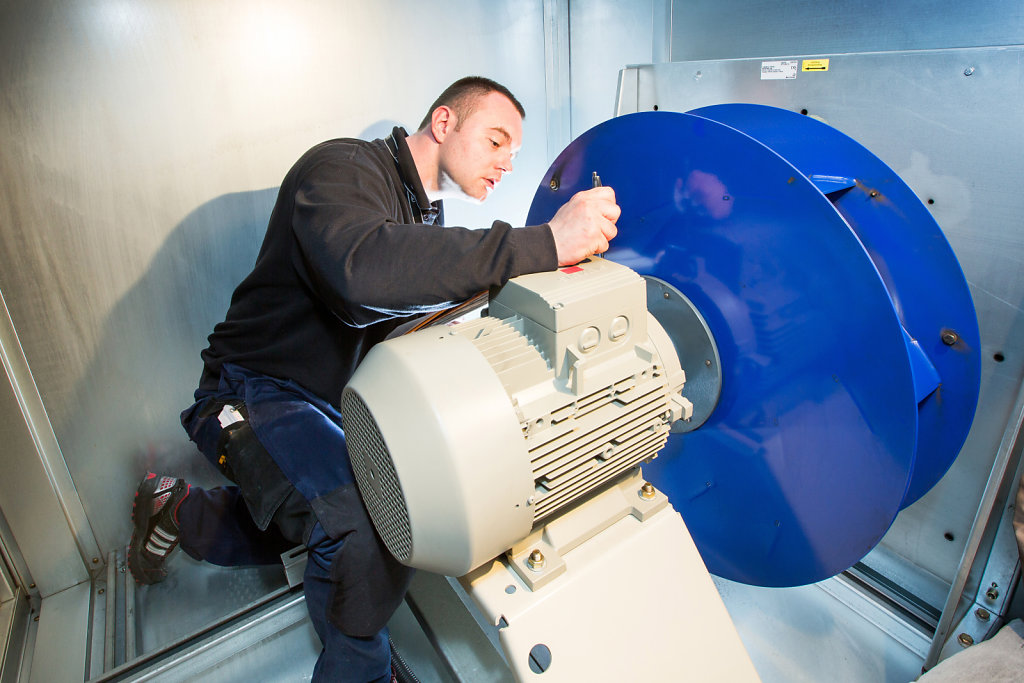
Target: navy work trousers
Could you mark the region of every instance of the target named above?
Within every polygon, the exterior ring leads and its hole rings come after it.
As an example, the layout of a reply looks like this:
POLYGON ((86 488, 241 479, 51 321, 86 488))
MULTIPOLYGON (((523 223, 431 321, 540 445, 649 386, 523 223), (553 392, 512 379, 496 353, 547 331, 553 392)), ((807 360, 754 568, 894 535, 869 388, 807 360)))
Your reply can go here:
MULTIPOLYGON (((192 486, 188 495, 178 509, 181 548, 191 557, 222 566, 244 566, 276 564, 281 562, 281 554, 296 545, 284 537, 272 523, 264 532, 256 526, 237 486, 225 486, 207 490, 192 486)), ((314 669, 312 681, 390 682, 390 651, 386 627, 371 637, 347 636, 331 623, 327 616, 331 587, 331 562, 342 546, 344 540, 334 540, 327 536, 320 524, 316 522, 307 542, 308 558, 304 578, 305 598, 312 623, 324 647, 314 669)))
POLYGON ((181 546, 190 556, 219 565, 232 566, 279 563, 281 553, 303 542, 309 550, 304 586, 310 618, 325 647, 314 670, 314 680, 361 683, 390 679, 390 659, 386 623, 404 595, 413 571, 395 561, 379 538, 359 497, 348 458, 340 411, 293 382, 269 377, 226 363, 222 368, 218 392, 196 391, 196 403, 182 414, 182 424, 202 453, 238 485, 204 490, 194 486, 178 510, 181 546), (221 417, 227 405, 238 415, 221 417))

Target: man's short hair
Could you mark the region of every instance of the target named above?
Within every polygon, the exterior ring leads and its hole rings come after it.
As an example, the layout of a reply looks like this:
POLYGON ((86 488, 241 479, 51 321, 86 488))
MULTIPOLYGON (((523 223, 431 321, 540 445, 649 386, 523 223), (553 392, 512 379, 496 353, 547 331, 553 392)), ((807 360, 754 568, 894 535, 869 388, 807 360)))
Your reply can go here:
POLYGON ((506 87, 488 78, 477 76, 470 76, 459 79, 444 90, 431 106, 417 130, 422 130, 430 125, 433 112, 440 106, 446 106, 455 111, 457 117, 456 131, 472 113, 476 102, 479 98, 493 92, 499 93, 509 99, 516 108, 521 117, 525 118, 525 108, 506 87))

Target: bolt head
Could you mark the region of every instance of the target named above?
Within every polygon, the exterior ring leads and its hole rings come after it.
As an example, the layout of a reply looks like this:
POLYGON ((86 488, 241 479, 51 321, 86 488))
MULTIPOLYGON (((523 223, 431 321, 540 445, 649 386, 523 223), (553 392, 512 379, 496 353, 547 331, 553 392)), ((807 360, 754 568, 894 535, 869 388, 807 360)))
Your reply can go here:
POLYGON ((943 343, 948 346, 952 346, 959 342, 960 338, 958 334, 954 330, 942 330, 941 337, 943 343))
POLYGON ((978 619, 982 621, 988 621, 991 615, 989 611, 983 608, 978 608, 975 612, 978 619))
POLYGON ((649 482, 645 482, 640 489, 638 494, 642 499, 647 500, 652 500, 656 495, 656 490, 654 486, 649 482))
POLYGON ((965 648, 970 646, 974 644, 974 639, 970 634, 966 633, 960 633, 958 636, 958 642, 965 648))

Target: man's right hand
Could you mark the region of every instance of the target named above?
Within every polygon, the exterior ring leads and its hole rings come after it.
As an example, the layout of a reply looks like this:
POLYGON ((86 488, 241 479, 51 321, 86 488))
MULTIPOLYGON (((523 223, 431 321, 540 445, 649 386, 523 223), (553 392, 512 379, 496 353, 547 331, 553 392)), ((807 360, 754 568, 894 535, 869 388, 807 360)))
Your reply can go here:
POLYGON ((614 192, 611 187, 603 186, 576 193, 567 203, 560 207, 553 218, 549 222, 555 241, 559 266, 573 265, 592 255, 605 252, 608 248, 609 242, 617 233, 616 223, 622 211, 615 201, 614 192))

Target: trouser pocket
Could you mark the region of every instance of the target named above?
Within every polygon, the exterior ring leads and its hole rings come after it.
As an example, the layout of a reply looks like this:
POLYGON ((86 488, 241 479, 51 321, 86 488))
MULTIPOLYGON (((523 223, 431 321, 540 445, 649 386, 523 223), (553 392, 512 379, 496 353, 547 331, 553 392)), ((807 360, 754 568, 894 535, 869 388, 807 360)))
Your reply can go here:
MULTIPOLYGON (((261 530, 266 530, 280 507, 290 495, 300 500, 294 501, 290 505, 304 504, 308 506, 284 475, 271 456, 258 440, 249 424, 247 420, 231 427, 220 454, 226 462, 222 466, 232 474, 232 478, 238 486, 255 524, 261 530)), ((294 535, 287 529, 280 529, 289 539, 294 535)), ((299 537, 301 543, 301 531, 299 537)))

